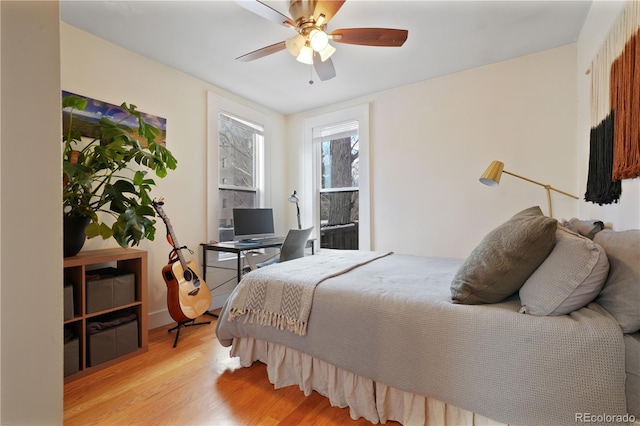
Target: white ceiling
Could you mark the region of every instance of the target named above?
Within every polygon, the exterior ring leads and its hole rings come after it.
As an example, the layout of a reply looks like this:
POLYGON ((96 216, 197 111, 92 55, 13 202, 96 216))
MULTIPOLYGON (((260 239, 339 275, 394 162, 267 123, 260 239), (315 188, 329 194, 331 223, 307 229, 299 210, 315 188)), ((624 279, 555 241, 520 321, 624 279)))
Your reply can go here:
MULTIPOLYGON (((460 71, 546 50, 576 42, 592 1, 430 1, 399 1, 348 0, 329 23, 328 32, 339 28, 372 27, 409 29, 408 39, 402 47, 372 47, 334 43, 337 51, 332 58, 338 76, 325 82, 319 80, 309 65, 301 64, 285 50, 251 62, 236 61, 235 57, 294 36, 294 31, 253 14, 233 1, 80 1, 62 0, 60 17, 66 23, 286 115, 460 71)), ((266 4, 288 16, 288 0, 266 0, 266 4)))

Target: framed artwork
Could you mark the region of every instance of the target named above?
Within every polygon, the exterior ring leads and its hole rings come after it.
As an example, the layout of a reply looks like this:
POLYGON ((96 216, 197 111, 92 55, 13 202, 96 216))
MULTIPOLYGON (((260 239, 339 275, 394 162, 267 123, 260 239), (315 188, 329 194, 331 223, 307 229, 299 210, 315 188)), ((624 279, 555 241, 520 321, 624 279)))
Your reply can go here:
MULTIPOLYGON (((134 116, 127 119, 128 113, 119 106, 77 94, 66 91, 62 91, 62 98, 69 95, 87 99, 87 105, 84 111, 74 111, 72 126, 76 130, 84 137, 95 138, 99 137, 99 128, 98 124, 104 116, 112 122, 121 122, 133 129, 133 137, 138 139, 137 130, 137 121, 134 116)), ((144 121, 160 130, 160 135, 156 138, 156 142, 162 145, 166 145, 166 119, 146 113, 140 112, 144 121)), ((63 132, 68 131, 68 117, 69 111, 65 108, 63 111, 63 132)), ((140 140, 141 145, 146 145, 145 140, 140 140)))

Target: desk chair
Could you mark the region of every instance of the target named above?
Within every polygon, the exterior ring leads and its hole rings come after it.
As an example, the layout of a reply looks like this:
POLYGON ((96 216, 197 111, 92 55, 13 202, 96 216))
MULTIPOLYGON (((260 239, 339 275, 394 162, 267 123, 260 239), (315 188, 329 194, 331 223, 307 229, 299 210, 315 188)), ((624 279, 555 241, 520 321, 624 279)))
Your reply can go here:
POLYGON ((256 263, 254 258, 262 253, 259 253, 250 251, 245 253, 245 258, 251 270, 270 265, 274 263, 282 262, 298 258, 303 257, 307 241, 314 227, 312 227, 305 229, 290 229, 281 247, 279 256, 276 256, 264 262, 256 263))

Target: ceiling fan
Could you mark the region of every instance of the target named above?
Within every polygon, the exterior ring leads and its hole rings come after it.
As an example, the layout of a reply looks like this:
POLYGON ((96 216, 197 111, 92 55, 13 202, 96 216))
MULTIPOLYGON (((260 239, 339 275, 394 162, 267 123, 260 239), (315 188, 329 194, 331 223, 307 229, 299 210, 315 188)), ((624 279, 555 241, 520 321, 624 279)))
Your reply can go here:
POLYGON ((383 28, 352 28, 340 29, 327 33, 326 28, 328 23, 347 0, 290 0, 289 11, 292 18, 287 17, 259 0, 236 0, 238 4, 258 15, 279 25, 283 25, 294 29, 298 34, 284 41, 264 47, 241 56, 235 59, 247 62, 287 49, 298 61, 306 64, 313 65, 320 79, 324 81, 336 76, 335 68, 330 58, 336 49, 328 41, 359 45, 398 47, 403 45, 408 36, 408 30, 383 28))

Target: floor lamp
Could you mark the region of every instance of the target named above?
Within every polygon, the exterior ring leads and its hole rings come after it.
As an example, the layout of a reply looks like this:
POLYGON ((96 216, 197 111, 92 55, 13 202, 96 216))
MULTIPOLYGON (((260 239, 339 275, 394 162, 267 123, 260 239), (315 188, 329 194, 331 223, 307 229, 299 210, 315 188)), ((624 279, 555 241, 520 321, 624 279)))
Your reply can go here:
POLYGON ((553 217, 551 197, 550 191, 552 190, 575 199, 579 199, 579 197, 555 188, 549 185, 540 183, 536 181, 513 173, 508 171, 504 170, 504 163, 499 161, 492 161, 492 162, 480 178, 480 182, 486 185, 494 187, 499 184, 502 173, 505 173, 543 187, 546 189, 549 212, 549 217, 553 217))
POLYGON ((298 229, 302 229, 301 227, 300 210, 298 202, 299 204, 299 198, 298 198, 296 190, 293 190, 292 194, 289 196, 288 201, 292 203, 295 203, 297 211, 297 215, 298 229))

